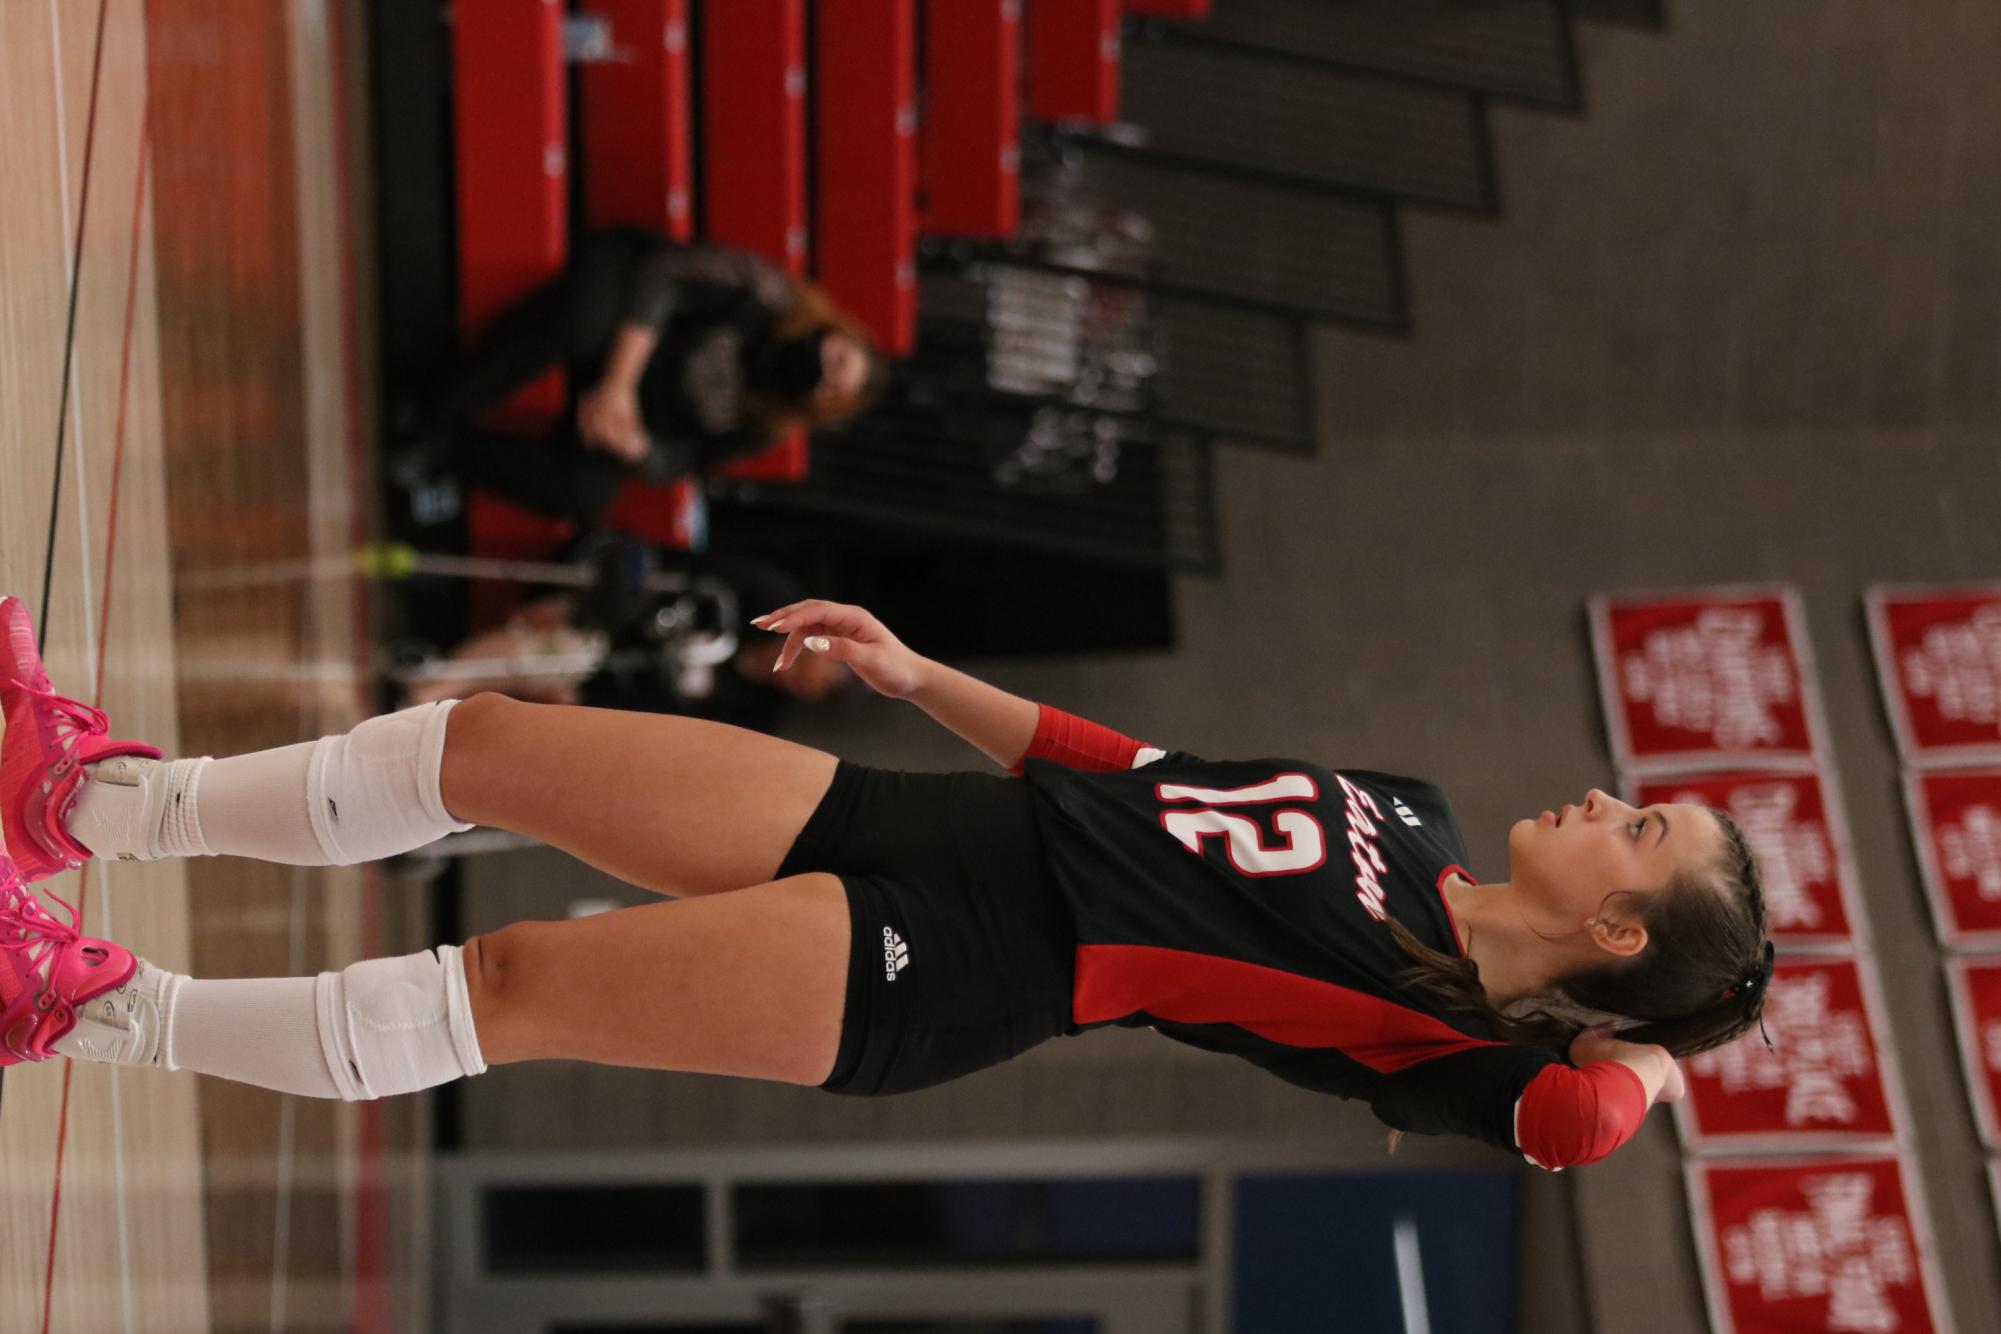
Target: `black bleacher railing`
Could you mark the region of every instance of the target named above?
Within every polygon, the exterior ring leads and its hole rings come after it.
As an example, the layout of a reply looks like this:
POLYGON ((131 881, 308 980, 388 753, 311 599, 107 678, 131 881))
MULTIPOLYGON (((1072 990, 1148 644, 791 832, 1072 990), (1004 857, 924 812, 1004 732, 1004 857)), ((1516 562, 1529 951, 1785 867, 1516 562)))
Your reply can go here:
POLYGON ((1130 415, 1147 415, 1159 364, 1153 344, 1153 299, 1143 288, 1097 283, 1081 276, 999 263, 977 262, 927 272, 922 286, 924 355, 917 364, 927 383, 962 390, 1130 415))
POLYGON ((1401 331, 1408 323, 1394 207, 1387 200, 1336 194, 1276 181, 1244 178, 1168 163, 1099 137, 1088 139, 1044 135, 1024 144, 1024 224, 1010 253, 1019 259, 1146 285, 1162 291, 1376 329, 1401 331), (1076 181, 1064 198, 1088 200, 1099 219, 1128 219, 1127 226, 1143 235, 1147 259, 1142 264, 1112 248, 1097 254, 1046 238, 1041 221, 1053 212, 1030 181, 1061 177, 1040 172, 1041 161, 1054 158, 1061 176, 1076 181))
POLYGON ((928 271, 922 290, 921 368, 930 381, 1156 419, 1209 434, 1222 441, 1304 453, 1312 449, 1313 409, 1306 328, 1288 316, 1162 294, 1140 287, 986 260, 928 271))
POLYGON ((724 498, 748 500, 764 508, 892 526, 902 534, 924 534, 1189 571, 1213 571, 1218 565, 1210 445, 1200 434, 1125 415, 1001 396, 949 394, 922 385, 905 388, 876 410, 864 427, 816 436, 813 473, 804 483, 772 487, 727 483, 724 498))
POLYGON ((1219 171, 1258 174, 1296 185, 1370 193, 1444 207, 1491 213, 1498 203, 1487 123, 1476 95, 1459 89, 1267 51, 1180 38, 1172 28, 1150 26, 1130 34, 1124 56, 1124 115, 1136 128, 1135 145, 1161 158, 1219 171))
POLYGON ((1154 344, 1160 371, 1153 381, 1153 410, 1158 419, 1196 428, 1223 442, 1304 454, 1313 452, 1315 436, 1314 379, 1307 325, 1287 315, 1163 296, 1155 301, 1154 344))
POLYGON ((1572 13, 1578 17, 1597 19, 1634 26, 1657 29, 1666 26, 1665 0, 1566 0, 1572 13))
MULTIPOLYGON (((1021 153, 1022 224, 1011 240, 925 244, 918 353, 908 366, 906 400, 819 450, 820 476, 797 494, 773 501, 887 513, 893 490, 935 522, 954 514, 1009 542, 1179 564, 1213 559, 1213 531, 1188 520, 1161 459, 1196 457, 1161 441, 1214 439, 1310 453, 1316 424, 1308 322, 1324 320, 1392 334, 1409 330, 1407 292, 1396 206, 1405 202, 1491 213, 1500 203, 1487 109, 1494 99, 1572 110, 1582 99, 1569 0, 1219 0, 1204 23, 1137 20, 1127 24, 1119 123, 1028 128, 1021 153), (922 480, 895 467, 923 452, 922 480)), ((1596 14, 1649 22, 1658 6, 1598 0, 1596 14)), ((1203 467, 1181 467, 1175 477, 1201 478, 1203 467)))
POLYGON ((1223 0, 1204 22, 1174 29, 1184 40, 1234 45, 1385 73, 1473 92, 1550 107, 1575 108, 1581 96, 1574 43, 1563 0, 1337 0, 1223 0))
MULTIPOLYGON (((1217 0, 1203 22, 1135 18, 1125 26, 1120 120, 1022 126, 1019 157, 1020 228, 1008 239, 923 239, 917 351, 899 371, 899 389, 874 416, 818 440, 805 484, 717 479, 719 501, 862 522, 858 532, 923 531, 1013 552, 1071 553, 1160 568, 1212 568, 1217 556, 1209 504, 1210 440, 1309 453, 1315 445, 1315 392, 1307 347, 1314 322, 1403 335, 1411 323, 1398 209, 1405 203, 1488 212, 1500 203, 1487 114, 1494 100, 1572 109, 1582 101, 1573 16, 1658 25, 1659 0, 1217 0)), ((717 115, 706 92, 688 110, 711 156, 742 117, 717 115)), ((816 86, 817 69, 782 70, 785 99, 816 86)), ((711 161, 699 212, 714 219, 716 184, 711 161)), ((694 73, 705 91, 732 73, 710 63, 694 73)), ((696 24, 725 12, 712 3, 689 11, 696 24)), ((1110 47, 1093 40, 1092 58, 1111 63, 1110 47)), ((898 186, 884 205, 909 203, 898 186)))

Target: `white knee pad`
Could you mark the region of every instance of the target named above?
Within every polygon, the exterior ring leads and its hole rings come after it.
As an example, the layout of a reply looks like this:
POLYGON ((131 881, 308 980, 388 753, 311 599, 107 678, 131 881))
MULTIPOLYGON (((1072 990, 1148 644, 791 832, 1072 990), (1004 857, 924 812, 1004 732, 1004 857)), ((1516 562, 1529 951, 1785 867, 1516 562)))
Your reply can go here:
POLYGON ((339 973, 321 973, 316 980, 319 1035, 327 1066, 341 1098, 353 1101, 409 1093, 485 1072, 486 1067, 475 1035, 461 949, 442 945, 436 951, 360 962, 339 973))
POLYGON ((329 864, 347 865, 404 853, 471 826, 454 820, 443 804, 440 781, 448 715, 456 701, 445 700, 366 720, 346 734, 321 738, 314 746, 308 766, 307 803, 314 836, 329 864))

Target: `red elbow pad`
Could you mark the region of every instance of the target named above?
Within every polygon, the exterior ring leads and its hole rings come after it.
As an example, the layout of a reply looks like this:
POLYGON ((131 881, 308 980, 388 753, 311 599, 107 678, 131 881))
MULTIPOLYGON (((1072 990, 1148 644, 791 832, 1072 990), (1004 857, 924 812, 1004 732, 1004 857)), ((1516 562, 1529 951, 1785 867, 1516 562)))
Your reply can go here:
POLYGON ((1028 760, 1047 759, 1074 769, 1099 772, 1129 770, 1143 746, 1139 742, 1118 732, 1042 703, 1040 707, 1037 729, 1028 749, 1010 770, 1019 775, 1028 760))
POLYGON ((1580 1068, 1557 1064, 1546 1067, 1533 1078, 1515 1106, 1515 1130, 1518 1147, 1532 1164, 1550 1170, 1600 1161, 1633 1136, 1643 1121, 1649 1105, 1644 1085, 1636 1073, 1619 1062, 1597 1061, 1580 1068))

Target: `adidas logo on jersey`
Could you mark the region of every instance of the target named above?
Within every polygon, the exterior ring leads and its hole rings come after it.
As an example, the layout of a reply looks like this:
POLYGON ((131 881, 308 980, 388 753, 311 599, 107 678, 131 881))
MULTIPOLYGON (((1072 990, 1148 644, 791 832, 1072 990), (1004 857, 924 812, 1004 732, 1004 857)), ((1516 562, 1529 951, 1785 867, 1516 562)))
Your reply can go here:
POLYGON ((909 964, 909 948, 901 937, 886 925, 883 929, 883 951, 886 980, 892 983, 897 980, 898 974, 909 964))
POLYGON ((1421 827, 1421 822, 1417 815, 1400 799, 1393 799, 1393 807, 1396 814, 1407 826, 1415 828, 1421 827))

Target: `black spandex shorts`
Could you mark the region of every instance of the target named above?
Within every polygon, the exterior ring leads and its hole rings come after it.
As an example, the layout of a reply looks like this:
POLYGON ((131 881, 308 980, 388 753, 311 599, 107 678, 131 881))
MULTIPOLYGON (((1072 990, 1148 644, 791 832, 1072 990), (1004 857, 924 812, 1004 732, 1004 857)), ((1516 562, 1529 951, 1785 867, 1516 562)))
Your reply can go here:
POLYGON ((882 1095, 924 1088, 988 1067, 1070 1030, 1075 931, 1067 904, 1044 866, 1027 783, 983 774, 924 774, 877 770, 841 763, 827 792, 780 867, 780 877, 822 870, 839 875, 847 891, 852 944, 839 1055, 824 1088, 849 1095, 882 1095))

